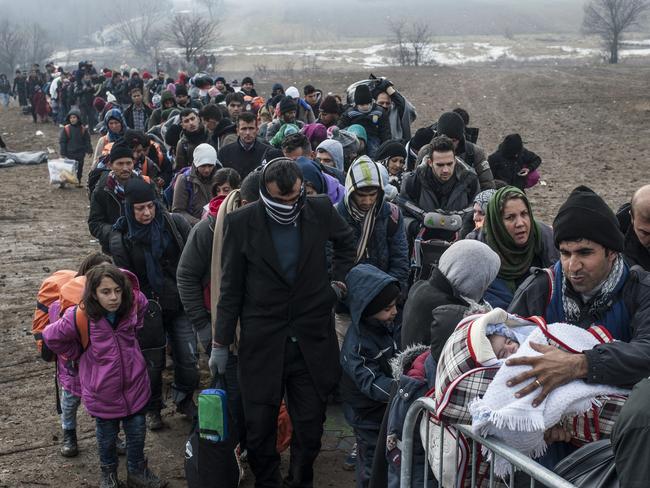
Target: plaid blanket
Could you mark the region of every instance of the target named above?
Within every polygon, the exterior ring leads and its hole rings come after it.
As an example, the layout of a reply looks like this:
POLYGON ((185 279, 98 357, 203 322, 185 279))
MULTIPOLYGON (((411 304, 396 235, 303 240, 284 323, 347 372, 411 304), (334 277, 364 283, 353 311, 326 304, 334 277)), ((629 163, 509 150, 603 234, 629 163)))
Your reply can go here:
MULTIPOLYGON (((438 477, 439 461, 439 424, 441 420, 447 427, 445 437, 443 486, 454 486, 453 481, 455 477, 454 466, 460 476, 457 488, 471 487, 471 441, 461 436, 461 453, 455 453, 455 437, 459 434, 451 424, 471 425, 471 417, 468 407, 470 401, 483 395, 499 368, 498 363, 492 361, 479 351, 473 349, 471 339, 473 324, 479 319, 493 323, 505 323, 510 326, 533 323, 547 331, 545 321, 539 317, 524 319, 511 315, 499 308, 487 313, 470 316, 461 321, 444 346, 437 369, 435 388, 433 392, 437 407, 435 416, 423 418, 421 428, 422 440, 426 443, 425 426, 429 421, 429 457, 434 475, 438 477), (468 453, 463 453, 463 446, 469 446, 468 453)), ((611 436, 613 425, 627 397, 617 395, 598 396, 592 409, 582 415, 565 418, 562 423, 573 435, 572 443, 580 445, 611 436)), ((477 461, 477 487, 489 487, 489 464, 480 456, 480 445, 477 461)), ((589 332, 600 337, 604 343, 610 340, 606 330, 597 327, 589 332)), ((504 488, 506 484, 496 480, 495 487, 504 488)), ((549 337, 551 343, 563 349, 561 343, 554 342, 553 337, 549 337)))

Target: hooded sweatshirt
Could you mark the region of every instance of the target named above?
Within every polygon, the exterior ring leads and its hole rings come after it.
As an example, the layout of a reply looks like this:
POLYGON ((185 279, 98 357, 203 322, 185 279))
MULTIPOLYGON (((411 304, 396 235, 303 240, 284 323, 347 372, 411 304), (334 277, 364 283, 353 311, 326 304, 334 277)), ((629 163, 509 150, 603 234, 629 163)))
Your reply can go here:
POLYGON ((81 123, 81 114, 79 109, 71 109, 68 114, 65 120, 65 127, 61 130, 59 138, 60 150, 60 155, 67 158, 77 160, 82 159, 86 153, 91 154, 92 149, 89 132, 81 123), (70 115, 77 115, 77 122, 74 126, 70 122, 70 115))
POLYGON ((340 359, 343 370, 341 386, 344 401, 354 409, 356 423, 355 427, 376 427, 381 423, 386 405, 390 398, 390 392, 393 382, 389 361, 397 352, 397 346, 393 338, 391 324, 385 324, 363 317, 363 312, 373 299, 389 284, 398 282, 392 277, 369 264, 361 264, 354 267, 347 275, 346 282, 349 291, 347 300, 351 317, 351 324, 346 336, 341 350, 340 359))

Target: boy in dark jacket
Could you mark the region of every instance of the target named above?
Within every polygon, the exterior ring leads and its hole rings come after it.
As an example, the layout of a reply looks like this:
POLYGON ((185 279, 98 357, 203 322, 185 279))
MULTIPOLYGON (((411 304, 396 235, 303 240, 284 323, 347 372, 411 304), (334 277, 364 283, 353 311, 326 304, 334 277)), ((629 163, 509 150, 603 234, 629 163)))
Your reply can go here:
POLYGON ((390 126, 387 112, 373 101, 368 85, 360 85, 355 89, 354 100, 354 105, 346 110, 341 116, 337 125, 342 129, 354 124, 360 125, 364 127, 368 136, 367 145, 367 154, 374 159, 377 150, 381 144, 391 138, 390 126))
POLYGON ((78 180, 77 187, 82 188, 81 181, 84 162, 84 158, 86 154, 93 155, 93 149, 91 145, 89 132, 81 123, 81 112, 77 109, 71 109, 65 120, 65 126, 61 129, 59 138, 60 150, 59 152, 62 157, 77 161, 77 178, 78 180))
POLYGON ((348 300, 352 321, 341 350, 340 359, 343 370, 341 390, 344 401, 344 413, 348 422, 354 429, 357 445, 356 484, 357 488, 364 488, 368 486, 372 470, 373 459, 382 421, 394 382, 389 362, 398 351, 393 336, 393 322, 397 313, 396 304, 400 291, 397 280, 371 265, 361 263, 351 270, 347 276, 348 300))

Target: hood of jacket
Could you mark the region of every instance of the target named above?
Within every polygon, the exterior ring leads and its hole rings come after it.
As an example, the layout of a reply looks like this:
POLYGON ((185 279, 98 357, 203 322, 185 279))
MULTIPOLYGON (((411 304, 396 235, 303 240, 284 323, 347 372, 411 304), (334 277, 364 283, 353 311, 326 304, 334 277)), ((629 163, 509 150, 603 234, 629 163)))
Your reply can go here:
POLYGON ((231 119, 227 118, 222 118, 217 124, 213 132, 214 136, 219 137, 224 134, 231 132, 236 131, 236 126, 231 119))
POLYGON ((359 264, 350 270, 346 278, 346 282, 348 290, 348 306, 350 311, 351 319, 353 325, 358 325, 364 310, 367 306, 388 284, 393 283, 399 285, 399 281, 386 273, 371 265, 367 264, 359 264))
POLYGON ((79 124, 81 124, 81 111, 77 108, 70 109, 70 110, 66 116, 65 122, 66 124, 70 124, 70 116, 72 115, 76 115, 78 119, 79 124))

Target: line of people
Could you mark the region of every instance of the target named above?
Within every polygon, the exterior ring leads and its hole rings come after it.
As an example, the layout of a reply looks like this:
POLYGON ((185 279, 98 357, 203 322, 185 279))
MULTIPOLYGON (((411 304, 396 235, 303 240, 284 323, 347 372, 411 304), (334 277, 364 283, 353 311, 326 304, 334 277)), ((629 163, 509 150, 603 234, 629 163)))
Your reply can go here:
MULTIPOLYGON (((385 439, 402 434, 393 429, 382 440, 382 425, 392 410, 402 371, 396 374, 390 363, 401 352, 424 346, 434 362, 421 357, 419 378, 431 372, 455 326, 466 316, 499 307, 525 316, 540 315, 550 322, 568 322, 585 328, 596 323, 606 326, 617 341, 571 357, 558 350, 546 350, 514 385, 534 377, 544 387, 536 402, 564 383, 577 378, 609 385, 630 385, 648 376, 647 311, 650 277, 633 263, 647 268, 650 230, 650 190, 643 186, 616 218, 599 195, 582 186, 570 194, 551 227, 536 220, 525 190, 538 181, 541 158, 525 148, 519 134, 508 135, 490 157, 478 144, 465 110, 447 111, 435 122, 410 134, 415 111, 387 79, 369 79, 347 94, 348 103, 306 85, 302 99, 296 88, 276 84, 268 101, 258 96, 252 79, 243 79, 241 91, 230 91, 224 81, 199 74, 192 83, 157 83, 161 105, 151 111, 139 82, 131 85, 129 107, 106 103, 89 179, 90 200, 89 229, 113 263, 134 278, 130 287, 121 272, 105 265, 88 279, 84 300, 92 324, 90 346, 85 352, 72 336, 74 312, 68 312, 43 333, 46 345, 56 353, 77 358, 81 390, 65 392, 93 405, 114 402, 100 387, 124 372, 117 367, 98 376, 102 353, 115 357, 116 349, 102 351, 101 330, 125 330, 131 349, 144 307, 158 313, 175 362, 172 398, 178 411, 190 418, 197 414, 193 394, 199 385, 198 356, 201 349, 208 355, 212 376, 225 376, 230 410, 234 413, 234 431, 259 487, 311 487, 314 483, 314 464, 320 449, 328 398, 338 389, 358 444, 347 463, 355 468, 357 487, 395 480, 395 468, 385 465, 392 447, 385 439), (426 279, 412 283, 411 262, 416 237, 451 241, 426 279), (401 201, 406 201, 426 212, 473 210, 460 231, 430 231, 401 201), (282 479, 276 443, 278 411, 284 398, 294 427, 288 475, 282 479)), ((163 355, 140 344, 142 361, 123 388, 130 408, 88 410, 97 418, 103 488, 117 486, 116 421, 125 421, 129 476, 150 483, 135 486, 165 486, 146 466, 141 454, 145 428, 161 429, 163 355)), ((61 153, 82 162, 90 152, 89 131, 80 112, 71 112, 61 134, 61 153)), ((642 443, 643 412, 629 408, 620 453, 642 443)), ((567 452, 558 448, 546 459, 550 466, 567 452)), ((493 347, 508 352, 507 333, 493 347)), ((634 394, 648 395, 644 381, 634 394)), ((65 435, 64 447, 69 453, 72 435, 65 435)), ((521 395, 535 391, 527 385, 521 395)))

